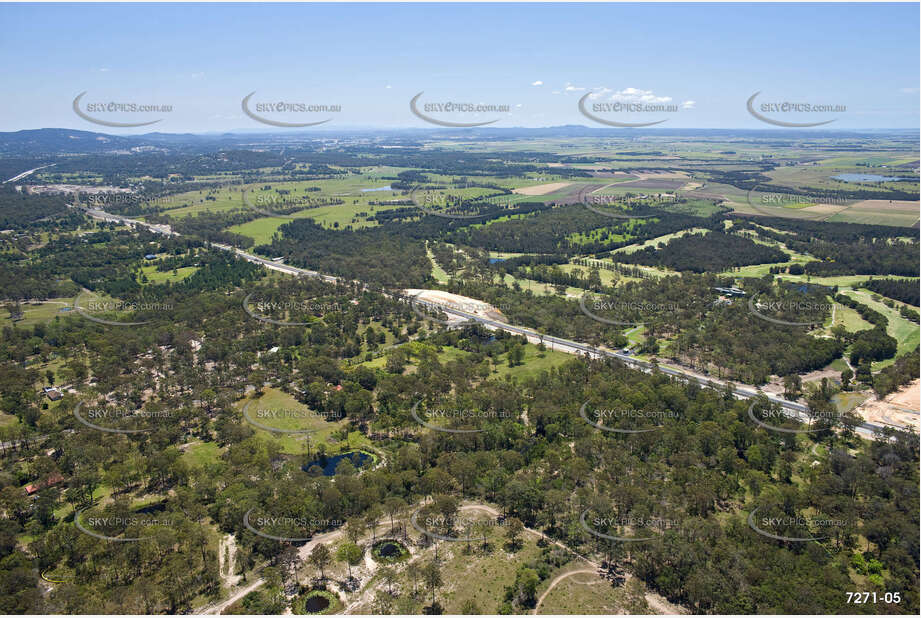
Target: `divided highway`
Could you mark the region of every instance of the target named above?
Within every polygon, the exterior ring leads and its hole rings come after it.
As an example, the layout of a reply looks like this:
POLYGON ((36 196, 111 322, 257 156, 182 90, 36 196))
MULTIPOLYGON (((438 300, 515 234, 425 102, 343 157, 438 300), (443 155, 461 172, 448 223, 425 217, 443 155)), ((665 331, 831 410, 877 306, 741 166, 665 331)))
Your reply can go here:
MULTIPOLYGON (((452 308, 425 301, 423 304, 434 306, 445 313, 479 323, 493 330, 500 330, 524 336, 532 341, 542 341, 559 351, 596 358, 608 357, 617 359, 635 368, 648 372, 653 369, 652 364, 615 351, 539 333, 533 330, 516 326, 452 308)), ((329 283, 345 282, 342 278, 292 266, 254 255, 234 247, 218 243, 210 243, 213 247, 233 253, 241 258, 273 270, 293 275, 320 278, 329 283)), ((788 416, 806 422, 808 406, 733 383, 733 392, 738 399, 746 399, 764 395, 770 401, 779 405, 788 416)), ((144 227, 156 233, 179 236, 167 226, 149 223, 112 214, 96 209, 82 208, 89 216, 103 220, 144 227)), ((728 382, 699 375, 687 370, 661 365, 658 371, 674 377, 697 382, 702 386, 716 388, 725 387, 728 382)), ((857 427, 856 432, 874 440, 876 431, 881 431, 885 426, 864 422, 857 427)), ((404 294, 378 290, 383 293, 395 295, 408 300, 404 294)), ((356 282, 368 289, 372 288, 361 282, 356 282)))

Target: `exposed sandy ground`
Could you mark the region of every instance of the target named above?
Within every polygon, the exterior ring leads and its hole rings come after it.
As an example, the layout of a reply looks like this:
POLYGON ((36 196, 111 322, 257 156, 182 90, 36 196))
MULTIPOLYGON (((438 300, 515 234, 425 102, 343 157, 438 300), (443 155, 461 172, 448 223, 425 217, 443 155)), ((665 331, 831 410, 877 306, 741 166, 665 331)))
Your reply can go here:
POLYGON ((915 380, 902 390, 891 395, 891 403, 903 407, 908 408, 917 412, 921 403, 918 396, 921 395, 921 380, 915 380))
POLYGON ((798 211, 818 215, 823 214, 832 215, 846 209, 847 207, 839 205, 827 204, 815 204, 817 205, 807 207, 800 209, 788 209, 794 212, 798 211))
POLYGON ((535 196, 549 194, 572 184, 571 182, 557 182, 518 188, 513 190, 513 193, 530 196, 535 196))
POLYGON ((505 317, 499 309, 483 301, 447 292, 437 290, 407 289, 403 291, 409 296, 416 297, 421 301, 442 305, 447 308, 465 312, 490 319, 505 321, 505 317))
POLYGON ((235 564, 236 544, 234 535, 228 534, 219 539, 218 553, 219 569, 219 573, 224 583, 231 588, 238 585, 242 577, 233 573, 235 564))
POLYGON ((684 185, 680 190, 687 191, 692 191, 702 187, 704 183, 694 182, 689 182, 684 185))
POLYGON ((910 212, 919 212, 919 202, 899 200, 863 200, 852 205, 851 208, 861 210, 889 211, 910 212))
POLYGON ((921 415, 919 415, 919 391, 921 391, 921 380, 915 380, 904 388, 887 396, 882 400, 870 400, 855 409, 854 412, 870 422, 894 426, 904 429, 912 429, 916 432, 921 431, 921 415))

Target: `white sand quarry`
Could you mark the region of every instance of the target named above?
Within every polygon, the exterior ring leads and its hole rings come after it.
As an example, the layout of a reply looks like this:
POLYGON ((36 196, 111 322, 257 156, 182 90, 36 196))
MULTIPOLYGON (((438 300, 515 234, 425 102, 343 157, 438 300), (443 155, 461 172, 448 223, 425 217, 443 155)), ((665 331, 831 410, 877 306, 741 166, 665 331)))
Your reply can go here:
POLYGON ((551 193, 568 186, 573 183, 569 182, 555 182, 513 189, 513 193, 530 196, 537 196, 551 193))
POLYGON ((499 309, 483 301, 439 290, 417 289, 405 289, 405 294, 411 297, 416 297, 420 301, 467 313, 494 320, 506 321, 505 317, 499 309))

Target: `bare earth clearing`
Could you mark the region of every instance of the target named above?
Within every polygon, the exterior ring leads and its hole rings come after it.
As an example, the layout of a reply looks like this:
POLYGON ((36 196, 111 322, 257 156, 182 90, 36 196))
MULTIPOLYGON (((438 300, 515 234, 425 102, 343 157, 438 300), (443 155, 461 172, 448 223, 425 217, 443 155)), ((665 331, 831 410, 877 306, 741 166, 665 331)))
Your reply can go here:
POLYGON ((921 393, 921 380, 915 380, 904 388, 889 395, 882 400, 871 400, 856 408, 854 412, 870 422, 894 426, 901 428, 910 428, 917 432, 921 431, 921 416, 919 416, 919 393, 921 393))
POLYGON ((567 182, 556 182, 514 189, 512 193, 531 196, 535 196, 548 194, 568 186, 573 183, 567 182))

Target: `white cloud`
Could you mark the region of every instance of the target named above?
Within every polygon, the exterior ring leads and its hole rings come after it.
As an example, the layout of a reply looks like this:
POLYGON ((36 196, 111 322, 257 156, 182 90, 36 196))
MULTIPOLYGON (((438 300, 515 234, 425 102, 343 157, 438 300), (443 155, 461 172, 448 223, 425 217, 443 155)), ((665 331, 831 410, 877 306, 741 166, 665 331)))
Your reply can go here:
POLYGON ((610 88, 602 87, 597 89, 589 95, 589 99, 596 99, 607 94, 613 91, 610 88))
POLYGON ((111 70, 108 68, 99 68, 98 71, 101 72, 108 72, 111 70))
POLYGON ((535 86, 541 86, 544 84, 543 81, 539 80, 535 81, 530 85, 535 86))
POLYGON ((908 88, 902 88, 901 87, 900 92, 907 94, 916 94, 919 92, 919 88, 915 87, 915 88, 906 87, 908 88))
POLYGON ((586 88, 582 87, 577 87, 571 84, 572 83, 567 83, 565 89, 563 89, 567 92, 571 92, 584 91, 586 90, 586 88))
POLYGON ((386 89, 391 89, 392 87, 392 86, 388 84, 388 85, 385 86, 386 89))
POLYGON ((688 100, 682 103, 682 108, 685 109, 694 109, 696 104, 696 102, 692 100, 688 100))
POLYGON ((609 99, 613 101, 627 103, 667 103, 672 101, 671 97, 655 95, 651 90, 645 90, 629 87, 623 90, 615 92, 609 99))

